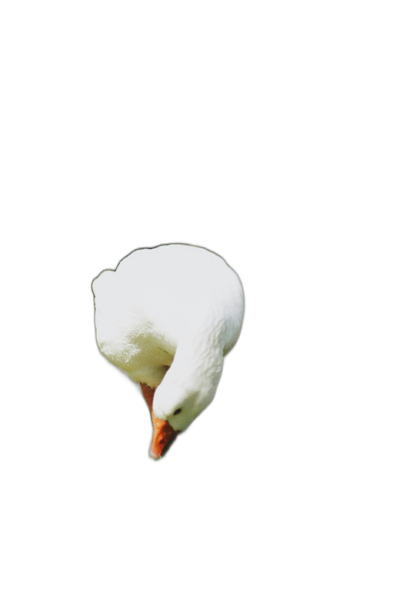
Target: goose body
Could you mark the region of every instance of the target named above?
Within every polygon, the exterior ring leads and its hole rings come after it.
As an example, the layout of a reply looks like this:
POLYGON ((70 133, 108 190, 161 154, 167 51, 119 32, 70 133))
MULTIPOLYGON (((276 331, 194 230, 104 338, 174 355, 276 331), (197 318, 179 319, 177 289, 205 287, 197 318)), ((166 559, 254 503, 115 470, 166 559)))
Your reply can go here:
MULTIPOLYGON (((96 338, 100 351, 115 365, 121 369, 134 381, 141 384, 144 395, 152 414, 153 424, 160 423, 161 437, 168 429, 171 439, 180 431, 184 430, 213 399, 221 376, 224 356, 236 344, 242 324, 244 308, 243 290, 239 278, 221 257, 206 249, 184 244, 170 244, 132 252, 120 262, 116 270, 104 270, 92 283, 95 305, 96 338)), ((157 459, 162 453, 163 448, 157 447, 154 436, 151 453, 157 459)))

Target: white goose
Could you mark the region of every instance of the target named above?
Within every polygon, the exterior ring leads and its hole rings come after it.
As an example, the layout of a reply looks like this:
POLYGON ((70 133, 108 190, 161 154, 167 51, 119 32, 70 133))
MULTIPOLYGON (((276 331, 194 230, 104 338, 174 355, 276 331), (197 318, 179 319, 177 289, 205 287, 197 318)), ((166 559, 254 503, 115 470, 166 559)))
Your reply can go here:
POLYGON ((244 311, 244 298, 242 286, 237 275, 220 256, 204 248, 183 244, 168 244, 134 251, 122 260, 115 270, 104 270, 92 282, 95 305, 95 322, 97 343, 102 354, 142 387, 143 394, 150 410, 154 428, 150 454, 154 458, 158 459, 180 431, 184 430, 213 400, 221 376, 224 356, 236 344, 242 324, 244 311))

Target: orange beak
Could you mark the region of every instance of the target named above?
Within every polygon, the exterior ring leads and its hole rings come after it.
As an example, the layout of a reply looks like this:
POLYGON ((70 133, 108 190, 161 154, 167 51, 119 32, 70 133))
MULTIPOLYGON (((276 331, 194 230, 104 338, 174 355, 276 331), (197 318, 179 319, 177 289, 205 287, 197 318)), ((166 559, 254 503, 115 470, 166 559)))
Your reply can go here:
POLYGON ((151 421, 153 424, 153 435, 149 451, 149 456, 154 460, 159 460, 165 458, 178 438, 181 432, 179 431, 175 431, 167 421, 163 421, 155 416, 153 412, 153 401, 155 390, 144 383, 140 383, 142 390, 143 396, 149 408, 151 417, 151 421))
POLYGON ((154 429, 149 452, 149 456, 155 460, 159 460, 166 457, 179 436, 179 431, 175 431, 167 421, 162 421, 153 415, 152 416, 153 425, 154 429))

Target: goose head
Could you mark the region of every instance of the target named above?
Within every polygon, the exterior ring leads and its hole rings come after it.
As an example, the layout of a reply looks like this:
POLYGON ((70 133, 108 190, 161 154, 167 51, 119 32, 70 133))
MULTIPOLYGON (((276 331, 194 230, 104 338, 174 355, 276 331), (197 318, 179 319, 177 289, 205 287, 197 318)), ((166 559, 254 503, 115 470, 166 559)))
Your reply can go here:
POLYGON ((153 436, 150 453, 153 458, 160 458, 166 449, 175 439, 178 434, 186 429, 202 412, 213 401, 222 371, 222 351, 216 351, 212 348, 207 348, 207 351, 201 353, 201 358, 193 359, 185 348, 179 348, 172 366, 155 392, 153 406, 153 436))

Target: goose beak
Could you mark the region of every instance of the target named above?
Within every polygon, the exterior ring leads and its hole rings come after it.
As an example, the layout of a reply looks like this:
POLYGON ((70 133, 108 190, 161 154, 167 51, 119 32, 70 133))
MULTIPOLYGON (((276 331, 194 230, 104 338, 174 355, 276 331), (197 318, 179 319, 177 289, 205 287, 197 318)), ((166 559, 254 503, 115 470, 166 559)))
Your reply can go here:
POLYGON ((160 460, 166 457, 169 452, 182 432, 180 431, 175 431, 168 422, 157 418, 153 412, 153 402, 155 389, 150 387, 144 383, 141 383, 140 386, 142 390, 143 396, 149 409, 153 426, 153 438, 152 438, 149 452, 149 456, 154 460, 160 460))
POLYGON ((174 430, 170 424, 165 420, 161 420, 153 415, 153 436, 150 451, 150 456, 155 459, 159 459, 163 454, 166 448, 174 441, 176 437, 178 432, 174 430))

